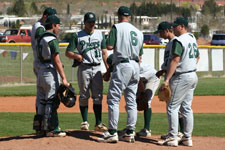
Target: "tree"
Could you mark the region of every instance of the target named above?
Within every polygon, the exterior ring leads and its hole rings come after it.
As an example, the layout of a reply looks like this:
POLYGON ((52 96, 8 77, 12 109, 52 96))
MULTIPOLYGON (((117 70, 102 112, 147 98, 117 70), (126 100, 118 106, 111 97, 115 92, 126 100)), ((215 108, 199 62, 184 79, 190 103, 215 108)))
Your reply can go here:
POLYGON ((137 8, 138 8, 135 2, 133 2, 130 6, 131 13, 132 15, 136 15, 137 8))
POLYGON ((18 0, 14 2, 11 8, 10 6, 7 10, 7 14, 11 15, 12 14, 16 15, 22 17, 20 16, 25 16, 27 13, 26 8, 24 2, 24 0, 18 0))
POLYGON ((216 0, 206 0, 204 4, 203 5, 202 10, 202 14, 207 15, 212 15, 213 17, 217 17, 216 16, 222 9, 222 7, 218 6, 216 2, 214 1, 216 0))
POLYGON ((201 32, 200 30, 201 35, 203 35, 205 37, 209 35, 209 29, 208 25, 204 24, 201 28, 201 32))
POLYGON ((67 4, 67 14, 69 17, 70 13, 70 4, 67 4))
POLYGON ((40 13, 37 6, 35 2, 33 1, 31 4, 30 8, 30 12, 33 14, 39 14, 40 13))

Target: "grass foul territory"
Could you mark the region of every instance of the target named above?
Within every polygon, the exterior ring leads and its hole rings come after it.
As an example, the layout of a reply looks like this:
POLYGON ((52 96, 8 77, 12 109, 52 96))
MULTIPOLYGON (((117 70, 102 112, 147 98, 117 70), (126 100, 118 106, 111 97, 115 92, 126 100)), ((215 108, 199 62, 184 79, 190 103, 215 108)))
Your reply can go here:
MULTIPOLYGON (((225 79, 223 78, 199 78, 199 81, 194 94, 196 96, 210 96, 225 95, 225 79)), ((4 86, 0 86, 0 96, 35 96, 36 94, 36 86, 35 84, 33 85, 22 85, 24 86, 18 85, 4 86)), ((104 88, 103 93, 107 95, 109 82, 104 82, 104 88)), ((75 89, 77 95, 78 93, 79 95, 79 90, 77 82, 76 82, 72 84, 75 89)), ((158 93, 157 91, 156 93, 158 93)))
MULTIPOLYGON (((0 113, 0 123, 1 121, 0 128, 0 137, 11 136, 18 136, 28 134, 32 134, 35 132, 32 128, 34 113, 0 113)), ((225 132, 220 132, 225 130, 224 122, 225 114, 194 114, 195 123, 194 128, 193 136, 210 136, 225 137, 225 132)), ((82 121, 80 113, 59 113, 60 126, 63 130, 72 129, 80 129, 80 124, 82 121)), ((151 125, 152 135, 159 135, 167 133, 168 126, 168 122, 166 114, 162 113, 156 113, 152 115, 151 125)), ((126 117, 127 117, 126 113, 121 113, 120 116, 119 125, 118 129, 120 130, 126 128, 126 117)), ((143 128, 144 124, 143 117, 143 113, 138 113, 138 121, 136 127, 136 132, 143 128)), ((90 124, 90 130, 94 129, 95 122, 95 118, 93 113, 88 113, 88 120, 90 124)), ((107 113, 103 113, 102 120, 107 126, 107 121, 108 115, 107 113)))

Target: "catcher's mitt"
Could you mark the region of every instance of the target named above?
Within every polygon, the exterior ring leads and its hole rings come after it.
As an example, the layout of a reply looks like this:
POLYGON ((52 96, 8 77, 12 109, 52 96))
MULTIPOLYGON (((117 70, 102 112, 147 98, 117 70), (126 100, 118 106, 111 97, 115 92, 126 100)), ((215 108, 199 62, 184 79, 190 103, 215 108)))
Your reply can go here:
POLYGON ((145 92, 137 92, 136 98, 137 108, 138 111, 147 110, 148 108, 148 100, 147 96, 145 92))
POLYGON ((74 59, 72 67, 76 67, 80 65, 82 63, 80 62, 75 59, 74 59))
POLYGON ((71 86, 66 86, 63 84, 61 84, 58 89, 57 91, 57 95, 60 101, 67 107, 73 107, 75 104, 76 100, 75 91, 71 84, 69 85, 71 86))
POLYGON ((166 101, 166 102, 170 100, 171 96, 171 90, 168 84, 163 83, 160 87, 158 93, 158 97, 160 101, 166 101))

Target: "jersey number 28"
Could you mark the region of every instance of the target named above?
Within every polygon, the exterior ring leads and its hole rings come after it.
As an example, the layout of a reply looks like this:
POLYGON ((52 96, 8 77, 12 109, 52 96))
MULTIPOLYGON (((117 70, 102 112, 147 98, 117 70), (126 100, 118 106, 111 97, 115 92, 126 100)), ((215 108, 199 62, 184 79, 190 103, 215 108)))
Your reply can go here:
POLYGON ((188 44, 189 54, 189 58, 197 58, 198 56, 198 49, 196 44, 194 43, 191 44, 191 43, 188 44))

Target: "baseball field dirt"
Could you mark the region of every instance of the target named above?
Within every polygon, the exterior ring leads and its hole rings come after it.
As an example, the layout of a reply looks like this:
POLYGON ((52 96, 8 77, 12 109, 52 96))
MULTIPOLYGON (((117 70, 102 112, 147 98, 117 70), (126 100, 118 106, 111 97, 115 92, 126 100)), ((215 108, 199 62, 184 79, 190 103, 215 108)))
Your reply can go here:
MULTIPOLYGON (((0 137, 0 150, 59 150, 70 150, 74 149, 81 150, 90 150, 88 149, 97 150, 112 150, 116 149, 121 150, 145 150, 149 149, 154 150, 168 149, 189 150, 187 149, 196 150, 225 150, 225 138, 213 137, 193 137, 193 147, 187 147, 183 146, 173 147, 160 146, 156 144, 160 137, 160 135, 154 135, 149 139, 141 138, 137 138, 135 143, 128 143, 120 141, 116 144, 100 143, 95 140, 102 135, 99 133, 90 131, 70 130, 67 137, 50 137, 38 138, 33 135, 27 135, 12 137, 0 137)), ((192 106, 194 113, 225 113, 225 107, 224 96, 195 96, 193 102, 192 106)), ((0 97, 0 112, 34 112, 35 101, 35 97, 0 97)), ((159 101, 155 96, 152 102, 153 113, 166 113, 166 107, 165 103, 159 101)), ((58 112, 79 112, 78 102, 75 107, 71 108, 67 108, 62 105, 60 105, 58 112)), ((120 105, 120 112, 125 112, 124 106, 125 102, 123 96, 120 105)), ((103 112, 107 112, 106 96, 104 96, 103 105, 103 112)), ((89 112, 93 112, 92 108, 91 106, 89 112)), ((89 105, 93 105, 91 100, 89 105)))

